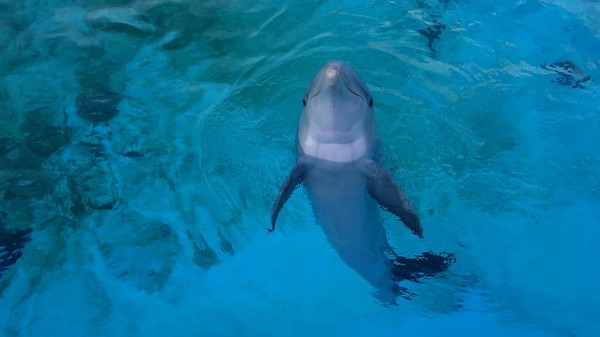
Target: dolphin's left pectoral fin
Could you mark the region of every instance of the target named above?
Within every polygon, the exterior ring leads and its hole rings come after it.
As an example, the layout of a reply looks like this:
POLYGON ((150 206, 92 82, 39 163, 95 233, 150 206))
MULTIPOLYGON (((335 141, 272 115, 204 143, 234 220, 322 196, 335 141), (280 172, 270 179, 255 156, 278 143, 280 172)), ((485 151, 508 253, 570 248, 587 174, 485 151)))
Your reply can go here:
POLYGON ((375 201, 386 210, 399 217, 404 224, 416 235, 423 238, 423 230, 419 218, 411 204, 406 198, 400 187, 396 185, 388 172, 372 160, 367 160, 361 166, 365 172, 368 192, 375 201))
POLYGON ((289 199, 293 192, 302 182, 306 173, 308 165, 304 157, 300 157, 297 161, 295 165, 283 184, 280 191, 278 196, 273 206, 271 214, 271 227, 268 232, 273 232, 275 229, 277 218, 286 201, 289 199))

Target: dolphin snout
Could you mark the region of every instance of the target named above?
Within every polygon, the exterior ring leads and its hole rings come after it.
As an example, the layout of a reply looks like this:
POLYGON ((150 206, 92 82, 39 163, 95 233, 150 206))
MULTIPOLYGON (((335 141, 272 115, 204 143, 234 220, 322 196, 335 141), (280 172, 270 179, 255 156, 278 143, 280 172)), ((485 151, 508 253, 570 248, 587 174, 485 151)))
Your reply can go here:
POLYGON ((328 86, 335 86, 338 82, 340 78, 341 74, 340 76, 339 70, 331 66, 330 66, 325 70, 324 75, 324 79, 328 86))

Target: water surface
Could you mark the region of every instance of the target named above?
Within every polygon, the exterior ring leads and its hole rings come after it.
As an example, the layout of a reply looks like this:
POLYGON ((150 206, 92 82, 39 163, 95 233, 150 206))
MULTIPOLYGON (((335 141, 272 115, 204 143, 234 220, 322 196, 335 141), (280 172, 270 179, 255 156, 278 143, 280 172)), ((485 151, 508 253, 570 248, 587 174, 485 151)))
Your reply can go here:
POLYGON ((13 256, 23 254, 0 278, 0 336, 74 335, 133 336, 404 336, 598 336, 600 329, 596 317, 600 307, 597 241, 600 237, 600 159, 598 91, 600 43, 600 5, 594 1, 402 1, 240 2, 168 0, 144 1, 0 1, 0 98, 0 227, 3 247, 18 240, 13 256), (321 65, 329 59, 344 59, 359 71, 374 96, 386 167, 405 190, 422 219, 426 240, 415 239, 394 217, 381 213, 395 251, 408 257, 426 251, 453 251, 458 261, 445 273, 418 283, 402 284, 417 295, 411 300, 399 300, 398 307, 383 307, 372 296, 371 286, 341 261, 315 223, 305 192, 299 189, 281 214, 277 232, 267 235, 271 205, 295 158, 295 132, 305 88, 321 65))

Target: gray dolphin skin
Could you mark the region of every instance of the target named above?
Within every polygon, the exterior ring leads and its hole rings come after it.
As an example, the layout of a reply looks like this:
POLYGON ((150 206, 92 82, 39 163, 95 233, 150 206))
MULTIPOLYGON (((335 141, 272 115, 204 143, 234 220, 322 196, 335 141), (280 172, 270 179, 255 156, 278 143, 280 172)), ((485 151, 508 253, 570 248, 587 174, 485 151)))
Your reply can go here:
POLYGON ((311 201, 316 220, 322 227, 328 239, 344 262, 375 287, 376 297, 385 302, 395 303, 398 287, 393 278, 393 265, 390 260, 395 255, 387 240, 386 233, 377 211, 377 204, 398 217, 416 235, 422 238, 423 232, 418 216, 400 188, 393 181, 389 173, 374 160, 376 129, 372 97, 366 85, 351 66, 341 61, 330 61, 322 67, 309 86, 303 99, 304 108, 300 117, 297 142, 299 156, 291 172, 283 184, 272 210, 270 231, 274 230, 279 213, 296 188, 303 183, 311 201))

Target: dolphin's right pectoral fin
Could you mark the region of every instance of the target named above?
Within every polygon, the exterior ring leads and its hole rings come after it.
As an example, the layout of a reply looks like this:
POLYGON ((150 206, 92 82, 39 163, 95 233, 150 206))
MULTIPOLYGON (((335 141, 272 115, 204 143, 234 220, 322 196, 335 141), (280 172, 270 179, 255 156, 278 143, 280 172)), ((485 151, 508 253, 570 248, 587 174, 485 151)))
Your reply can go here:
POLYGON ((372 160, 365 160, 361 168, 365 171, 368 192, 373 199, 386 210, 399 217, 404 224, 416 235, 423 238, 423 230, 421 226, 419 218, 412 206, 405 196, 401 188, 394 183, 392 178, 387 171, 372 160))
POLYGON ((285 203, 290 197, 295 189, 301 184, 304 179, 308 166, 305 157, 300 157, 297 161, 295 165, 283 184, 271 212, 271 227, 268 232, 271 232, 275 230, 276 223, 278 215, 285 203))

